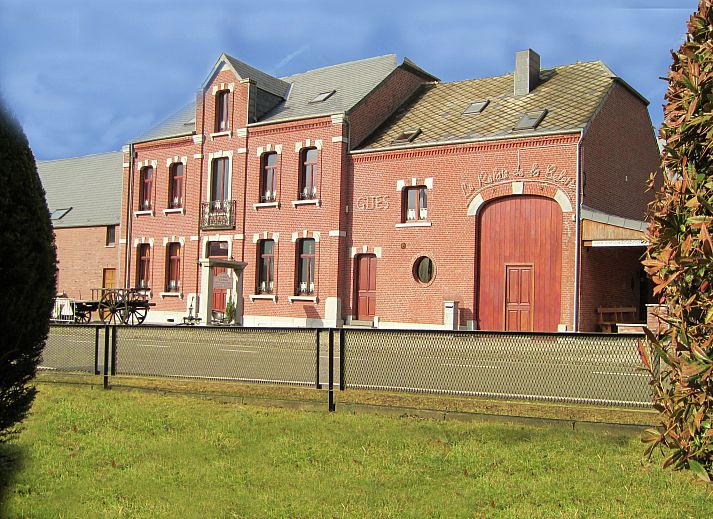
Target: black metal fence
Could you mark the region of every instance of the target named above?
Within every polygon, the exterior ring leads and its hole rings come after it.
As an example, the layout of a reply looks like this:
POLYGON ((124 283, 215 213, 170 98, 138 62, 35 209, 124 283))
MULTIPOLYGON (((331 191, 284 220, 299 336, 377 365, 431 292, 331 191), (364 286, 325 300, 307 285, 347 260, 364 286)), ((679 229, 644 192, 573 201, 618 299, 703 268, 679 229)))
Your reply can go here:
POLYGON ((590 334, 565 334, 391 330, 156 326, 53 325, 50 332, 40 369, 73 373, 102 375, 106 387, 110 376, 146 376, 311 386, 328 391, 329 409, 334 409, 334 390, 361 389, 398 391, 640 407, 651 406, 649 377, 641 368, 637 347, 642 335, 590 334))

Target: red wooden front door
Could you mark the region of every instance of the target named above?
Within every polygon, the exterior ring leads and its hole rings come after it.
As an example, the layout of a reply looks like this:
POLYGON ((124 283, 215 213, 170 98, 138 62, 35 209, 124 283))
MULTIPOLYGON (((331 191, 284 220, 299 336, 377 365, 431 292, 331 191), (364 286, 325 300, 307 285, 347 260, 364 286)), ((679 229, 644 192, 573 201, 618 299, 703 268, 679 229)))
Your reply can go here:
POLYGON ((362 255, 358 256, 357 275, 357 320, 370 320, 375 316, 376 296, 376 256, 372 255, 362 255))
POLYGON ((533 315, 533 265, 505 265, 505 331, 532 331, 533 315))
MULTIPOLYGON (((213 286, 212 295, 212 309, 215 311, 224 313, 226 309, 227 301, 227 289, 213 286)), ((222 277, 227 274, 227 269, 224 267, 213 267, 213 276, 215 280, 218 276, 222 277)))

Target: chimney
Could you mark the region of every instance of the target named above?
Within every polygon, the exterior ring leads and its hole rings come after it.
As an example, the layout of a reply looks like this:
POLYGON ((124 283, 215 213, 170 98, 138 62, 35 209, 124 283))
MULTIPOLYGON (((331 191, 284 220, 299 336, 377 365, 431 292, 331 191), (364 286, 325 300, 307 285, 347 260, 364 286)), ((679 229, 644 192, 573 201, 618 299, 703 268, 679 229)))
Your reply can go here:
POLYGON ((540 77, 540 57, 536 52, 531 49, 516 52, 516 60, 514 78, 514 95, 517 97, 526 95, 532 91, 538 85, 540 77))

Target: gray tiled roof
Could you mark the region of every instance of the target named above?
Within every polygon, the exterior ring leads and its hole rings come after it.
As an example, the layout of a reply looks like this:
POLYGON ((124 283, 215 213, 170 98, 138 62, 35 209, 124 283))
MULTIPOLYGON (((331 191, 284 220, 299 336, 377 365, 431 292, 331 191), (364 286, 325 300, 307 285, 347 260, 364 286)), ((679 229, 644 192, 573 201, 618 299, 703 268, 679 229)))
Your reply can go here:
POLYGON ((195 101, 188 104, 176 112, 141 136, 134 140, 134 142, 140 142, 181 135, 192 134, 195 130, 195 112, 196 108, 195 101))
MULTIPOLYGON (((271 94, 269 99, 286 98, 265 115, 259 114, 259 122, 277 122, 286 119, 345 112, 353 107, 382 81, 397 67, 396 55, 391 54, 321 68, 277 79, 226 54, 226 59, 241 77, 256 80, 258 89, 271 94), (331 90, 336 91, 328 100, 318 103, 309 103, 316 95, 331 90)), ((195 102, 192 102, 132 142, 138 142, 193 133, 195 129, 195 102)), ((266 100, 267 105, 273 105, 272 101, 266 100)))
POLYGON ((407 146, 430 144, 458 140, 471 140, 510 136, 526 133, 538 133, 574 130, 583 128, 591 119, 614 82, 619 80, 602 62, 579 63, 542 70, 540 83, 527 95, 516 97, 513 92, 513 74, 451 83, 425 83, 422 88, 364 142, 361 149, 375 149, 393 146, 393 142, 401 133, 419 128, 422 132, 407 146), (547 110, 545 117, 536 128, 519 131, 514 129, 524 114, 537 112, 547 110), (489 100, 488 104, 481 113, 463 114, 472 101, 489 100))
POLYGON ((397 67, 396 54, 387 55, 339 64, 281 78, 292 85, 288 98, 258 122, 275 122, 279 120, 316 115, 345 112, 354 106, 373 89, 397 67), (325 102, 309 103, 317 94, 336 90, 325 102))
POLYGON ((290 84, 283 80, 270 75, 235 58, 224 53, 225 58, 235 70, 239 77, 243 79, 250 79, 254 80, 259 88, 284 99, 287 95, 290 88, 290 84))
POLYGON ((50 211, 61 209, 72 208, 63 218, 52 222, 56 228, 70 227, 116 225, 120 224, 123 166, 123 152, 109 152, 81 157, 37 162, 38 172, 46 193, 46 198, 50 211))

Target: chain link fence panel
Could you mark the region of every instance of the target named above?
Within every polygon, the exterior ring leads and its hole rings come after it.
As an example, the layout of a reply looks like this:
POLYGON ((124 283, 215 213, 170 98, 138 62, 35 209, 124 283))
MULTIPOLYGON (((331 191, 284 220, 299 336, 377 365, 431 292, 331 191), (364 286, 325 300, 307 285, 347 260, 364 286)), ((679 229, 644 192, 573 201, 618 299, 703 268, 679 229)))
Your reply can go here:
POLYGON ((315 329, 295 329, 183 326, 162 327, 158 326, 117 326, 116 375, 138 375, 238 381, 299 385, 315 385, 316 365, 315 329))
POLYGON ((345 337, 345 379, 347 388, 377 389, 518 399, 645 407, 651 406, 649 376, 642 369, 636 346, 644 336, 607 334, 562 334, 473 332, 357 330, 347 329, 345 337))
POLYGON ((104 326, 90 325, 67 325, 55 324, 50 326, 49 332, 38 370, 45 371, 72 372, 98 374, 103 368, 104 346, 104 326))

